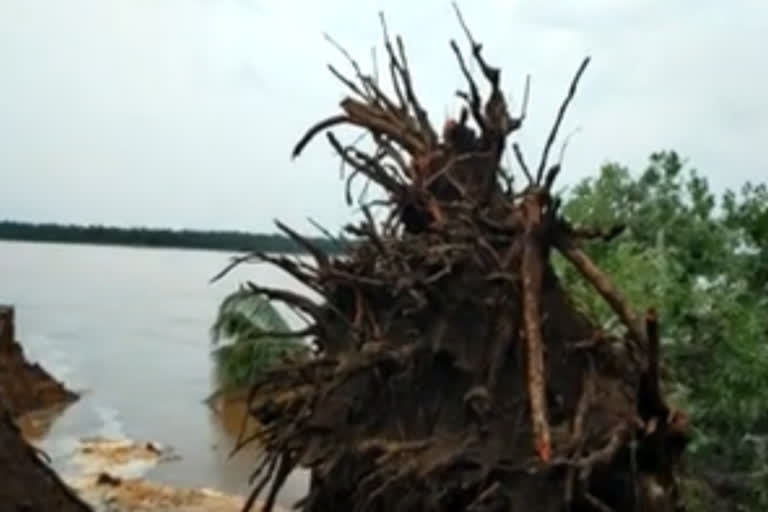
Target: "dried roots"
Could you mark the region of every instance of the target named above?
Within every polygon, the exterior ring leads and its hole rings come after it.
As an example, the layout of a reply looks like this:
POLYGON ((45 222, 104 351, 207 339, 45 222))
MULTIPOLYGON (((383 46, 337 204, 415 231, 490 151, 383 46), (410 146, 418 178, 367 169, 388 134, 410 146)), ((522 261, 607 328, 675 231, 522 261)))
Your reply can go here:
POLYGON ((308 361, 286 362, 252 390, 251 413, 265 425, 255 439, 263 446, 263 457, 257 467, 252 501, 267 488, 266 510, 271 510, 278 492, 295 466, 312 469, 312 488, 298 506, 307 511, 485 511, 508 510, 668 510, 675 498, 675 468, 686 441, 684 419, 665 405, 658 386, 658 328, 652 311, 642 320, 580 246, 584 239, 610 239, 622 231, 573 228, 559 213, 560 201, 550 192, 562 165, 547 162, 566 110, 589 59, 579 67, 534 172, 528 168, 519 145, 512 148, 528 183, 517 191, 500 163, 509 136, 521 127, 526 115, 512 116, 500 88, 500 70, 488 64, 457 9, 474 60, 491 89, 484 103, 457 43, 450 42, 469 89, 458 93, 467 103, 458 119, 448 121, 438 135, 416 96, 402 39, 392 41, 381 17, 394 97, 389 95, 350 58, 356 75, 353 80, 330 68, 352 94, 341 102, 342 113, 315 124, 296 145, 294 157, 321 131, 352 172, 346 185, 362 175, 386 192, 387 219, 375 223, 370 204, 363 205, 364 221, 346 228, 353 242, 341 256, 328 256, 285 225, 277 225, 312 255, 313 263, 258 253, 245 258, 271 262, 323 296, 322 304, 297 293, 250 284, 252 292, 286 304, 305 316, 318 356, 308 361), (571 305, 548 261, 552 249, 560 252, 611 306, 626 328, 626 337, 612 338, 571 305), (376 142, 372 153, 344 144, 328 130, 343 123, 359 127, 376 142))

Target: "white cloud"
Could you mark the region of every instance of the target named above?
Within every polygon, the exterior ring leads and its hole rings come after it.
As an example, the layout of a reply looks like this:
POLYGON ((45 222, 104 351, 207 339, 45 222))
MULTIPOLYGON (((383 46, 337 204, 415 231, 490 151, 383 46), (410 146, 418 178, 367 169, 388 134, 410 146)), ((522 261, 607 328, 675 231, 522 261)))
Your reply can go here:
MULTIPOLYGON (((326 30, 367 66, 372 45, 381 43, 377 12, 384 6, 391 31, 404 35, 419 91, 437 123, 456 103, 452 92, 463 84, 447 43, 452 36, 466 46, 449 1, 399 2, 257 2, 253 0, 69 0, 0 1, 0 217, 129 224, 270 229, 274 216, 304 227, 307 215, 334 226, 349 218, 332 153, 320 140, 298 162, 289 162, 290 149, 307 125, 335 111, 344 89, 323 68, 329 60, 343 67, 344 61, 321 37, 326 30)), ((569 145, 564 182, 591 174, 607 158, 642 167, 649 152, 668 147, 680 150, 718 187, 739 185, 744 180, 762 178, 761 142, 768 137, 768 103, 763 98, 768 85, 762 40, 768 29, 768 4, 756 0, 727 3, 586 0, 554 2, 492 0, 488 2, 461 2, 465 17, 478 38, 483 39, 489 59, 503 67, 505 88, 519 100, 525 72, 534 75, 529 121, 521 136, 530 161, 536 159, 571 77, 584 54, 594 57, 562 129, 563 135, 577 126, 584 128, 569 145)))

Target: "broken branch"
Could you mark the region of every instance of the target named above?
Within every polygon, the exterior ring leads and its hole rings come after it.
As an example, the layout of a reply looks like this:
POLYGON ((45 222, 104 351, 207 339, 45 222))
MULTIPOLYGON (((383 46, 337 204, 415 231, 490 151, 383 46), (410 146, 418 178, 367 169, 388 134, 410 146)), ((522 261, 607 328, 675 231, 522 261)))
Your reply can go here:
POLYGON ((568 93, 561 105, 554 124, 550 132, 545 145, 539 165, 536 178, 536 184, 540 185, 547 163, 549 153, 553 144, 565 115, 567 109, 576 92, 577 85, 582 75, 590 61, 590 56, 583 60, 574 77, 569 88, 568 93))
POLYGON ((581 274, 598 292, 614 311, 627 328, 631 337, 644 348, 647 344, 644 330, 640 328, 637 318, 628 303, 621 295, 608 278, 591 260, 582 250, 575 246, 574 242, 562 236, 558 236, 556 240, 557 247, 570 263, 574 265, 581 274))

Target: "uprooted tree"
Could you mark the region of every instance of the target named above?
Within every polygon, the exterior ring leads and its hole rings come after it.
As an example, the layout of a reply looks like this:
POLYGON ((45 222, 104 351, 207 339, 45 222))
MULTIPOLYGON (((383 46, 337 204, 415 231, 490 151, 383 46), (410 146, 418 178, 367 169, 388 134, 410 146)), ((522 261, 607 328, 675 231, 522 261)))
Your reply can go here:
POLYGON ((529 168, 518 145, 511 146, 528 183, 518 191, 500 162, 508 137, 520 128, 526 116, 510 114, 500 87, 500 70, 488 64, 457 9, 458 18, 490 93, 484 103, 457 43, 450 41, 469 90, 457 93, 467 102, 458 120, 447 122, 439 135, 416 97, 402 39, 391 40, 382 16, 382 25, 394 95, 389 95, 353 61, 355 80, 330 69, 352 92, 341 104, 342 113, 314 125, 295 147, 294 157, 322 131, 352 172, 349 181, 361 174, 386 192, 387 219, 375 223, 370 204, 363 205, 364 221, 344 228, 354 241, 341 256, 330 257, 287 226, 277 225, 312 255, 313 262, 256 253, 249 257, 276 265, 325 298, 321 304, 294 292, 248 283, 251 291, 288 305, 305 316, 309 325, 300 332, 263 333, 266 337, 309 335, 319 350, 317 358, 284 363, 256 385, 251 394, 250 412, 265 426, 256 436, 264 451, 253 476, 255 487, 246 508, 266 490, 266 510, 271 510, 279 490, 294 467, 311 469, 311 487, 298 506, 308 512, 355 511, 434 511, 569 510, 588 511, 675 510, 677 506, 676 470, 687 440, 685 415, 669 408, 659 391, 659 327, 652 307, 640 316, 581 248, 583 241, 601 239, 606 243, 622 230, 575 227, 559 214, 560 200, 551 192, 561 164, 549 165, 548 158, 566 109, 589 59, 580 64, 536 167, 529 168), (605 331, 573 306, 548 260, 552 250, 559 251, 613 310, 625 328, 619 335, 605 331), (345 124, 362 128, 376 143, 372 153, 342 143, 328 129, 345 124))

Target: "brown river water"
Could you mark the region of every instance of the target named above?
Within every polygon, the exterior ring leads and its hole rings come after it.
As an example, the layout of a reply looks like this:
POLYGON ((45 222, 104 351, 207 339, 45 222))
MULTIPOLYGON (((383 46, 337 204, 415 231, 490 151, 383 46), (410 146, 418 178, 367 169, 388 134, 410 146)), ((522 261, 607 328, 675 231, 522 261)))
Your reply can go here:
MULTIPOLYGON (((0 242, 0 303, 16 305, 17 336, 30 360, 37 361, 70 388, 82 393, 82 398, 58 416, 39 442, 57 468, 80 439, 91 437, 126 438, 169 444, 179 458, 153 467, 145 477, 165 484, 189 487, 205 486, 229 493, 245 494, 254 461, 254 449, 229 457, 241 424, 243 409, 234 405, 215 412, 202 401, 215 389, 209 330, 221 299, 245 280, 304 291, 297 281, 266 265, 243 265, 219 282, 210 284, 208 280, 226 265, 230 256, 227 252, 141 249, 105 246, 0 242)), ((309 479, 305 471, 297 471, 282 491, 279 501, 287 507, 303 496, 309 479)), ((298 321, 289 312, 283 311, 290 324, 298 321)))

